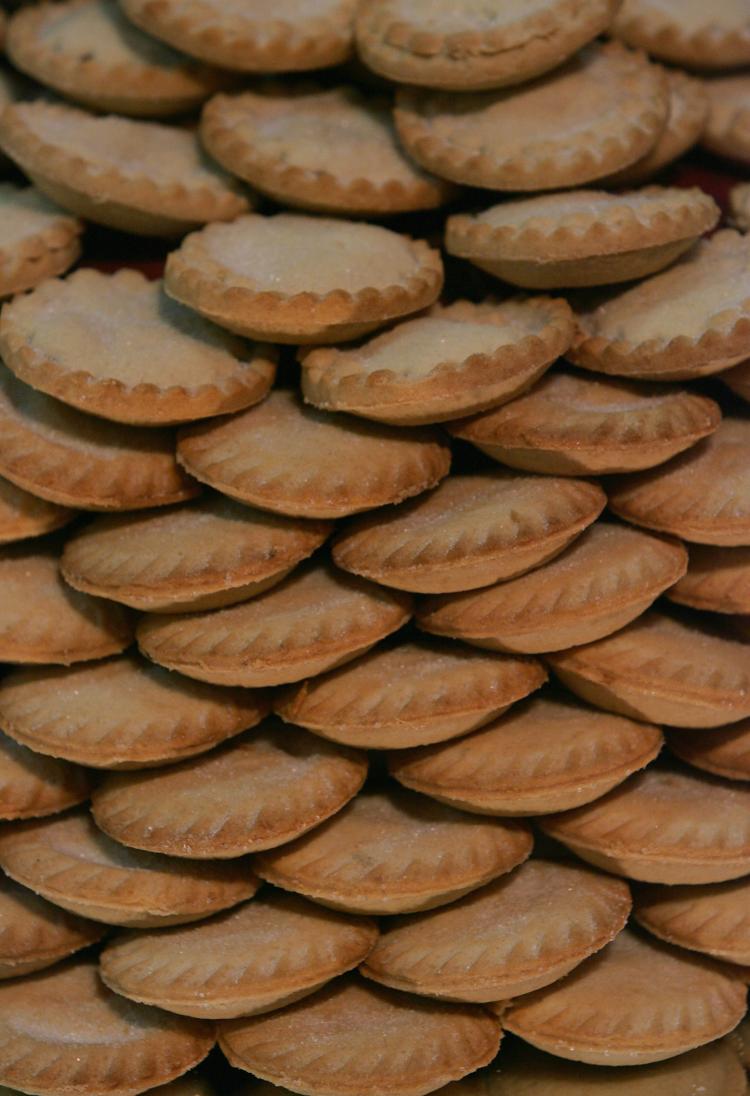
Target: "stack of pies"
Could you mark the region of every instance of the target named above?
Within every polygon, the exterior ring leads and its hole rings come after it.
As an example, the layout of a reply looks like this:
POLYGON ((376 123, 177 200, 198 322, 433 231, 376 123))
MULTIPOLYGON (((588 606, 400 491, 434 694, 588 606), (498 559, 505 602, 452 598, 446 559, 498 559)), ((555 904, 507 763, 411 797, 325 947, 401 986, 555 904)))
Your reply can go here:
POLYGON ((0 663, 0 1092, 39 1096, 639 1096, 748 1096, 750 954, 750 234, 750 183, 712 187, 721 162, 750 163, 750 8, 733 0, 246 0, 47 0, 7 5, 0 70, 0 663), (700 142, 704 175, 682 168, 700 142))

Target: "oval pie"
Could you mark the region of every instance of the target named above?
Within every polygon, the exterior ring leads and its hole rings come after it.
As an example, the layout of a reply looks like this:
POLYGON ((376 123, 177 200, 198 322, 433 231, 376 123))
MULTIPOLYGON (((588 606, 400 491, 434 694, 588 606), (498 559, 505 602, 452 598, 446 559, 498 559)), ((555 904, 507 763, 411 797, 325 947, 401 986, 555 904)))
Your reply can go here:
POLYGON ((24 491, 7 480, 0 478, 0 546, 39 536, 58 529, 70 523, 76 517, 74 512, 24 491))
POLYGON ((688 770, 651 767, 629 779, 602 798, 571 811, 542 819, 543 831, 589 862, 608 871, 636 879, 667 884, 724 882, 747 874, 750 868, 750 787, 688 770))
POLYGON ((549 371, 528 391, 505 405, 448 427, 452 436, 469 442, 497 461, 524 471, 555 475, 594 475, 635 471, 661 464, 713 432, 721 421, 719 407, 713 401, 693 391, 673 386, 642 385, 614 378, 569 372, 549 371))
MULTIPOLYGON (((326 738, 349 745, 377 749, 401 749, 458 737, 498 716, 514 703, 539 687, 545 681, 545 672, 536 661, 505 658, 439 642, 415 640, 378 648, 339 669, 289 687, 274 696, 274 709, 285 721, 305 727, 326 738)), ((2 685, 0 681, 0 722, 2 726, 2 685)))
POLYGON ((531 853, 532 837, 527 827, 521 822, 480 819, 396 788, 360 793, 339 815, 312 833, 286 847, 261 854, 253 863, 261 877, 276 885, 304 895, 331 908, 360 913, 385 914, 430 909, 454 900, 520 865, 531 853))
POLYGON ((106 931, 104 926, 64 912, 4 876, 0 882, 0 979, 14 978, 41 970, 100 940, 106 931))
POLYGON ((750 917, 748 913, 750 886, 745 878, 741 880, 702 886, 686 885, 682 886, 646 885, 634 889, 634 917, 641 925, 658 938, 675 945, 709 955, 727 962, 744 966, 750 965, 750 917))
POLYGON ((478 475, 450 477, 428 495, 402 505, 388 514, 368 515, 343 530, 334 542, 332 556, 338 566, 382 584, 423 593, 439 593, 471 589, 519 575, 556 556, 599 516, 605 501, 601 488, 591 482, 518 475, 500 470, 478 475))
POLYGON ((746 986, 726 969, 706 960, 625 930, 601 952, 585 962, 562 981, 511 1004, 503 1014, 503 1026, 534 1046, 560 1057, 598 1065, 634 1066, 667 1059, 719 1038, 735 1027, 745 1010, 746 986))
POLYGON ((17 824, 0 831, 0 867, 11 878, 56 905, 75 914, 108 924, 139 928, 160 927, 199 920, 252 897, 259 885, 245 860, 221 863, 178 860, 129 849, 107 837, 94 823, 88 810, 81 809, 51 818, 17 824))
POLYGON ((0 296, 8 296, 31 288, 48 278, 62 275, 78 258, 81 251, 80 236, 84 227, 78 220, 68 215, 31 187, 21 188, 9 183, 1 183, 0 188, 0 296))
POLYGON ((616 634, 581 647, 549 655, 548 660, 556 674, 574 693, 600 707, 635 718, 687 727, 715 727, 750 717, 750 670, 745 645, 692 621, 651 610, 616 634))
POLYGON ((361 968, 363 975, 393 988, 433 997, 482 1003, 514 998, 556 981, 610 941, 626 924, 631 904, 627 884, 577 866, 532 859, 511 873, 445 908, 391 920, 361 968))
POLYGON ((657 756, 662 744, 661 732, 655 726, 583 707, 568 696, 549 693, 514 707, 499 719, 457 741, 392 754, 388 761, 391 773, 402 785, 438 800, 479 814, 514 815, 539 815, 572 808, 602 796, 657 756))

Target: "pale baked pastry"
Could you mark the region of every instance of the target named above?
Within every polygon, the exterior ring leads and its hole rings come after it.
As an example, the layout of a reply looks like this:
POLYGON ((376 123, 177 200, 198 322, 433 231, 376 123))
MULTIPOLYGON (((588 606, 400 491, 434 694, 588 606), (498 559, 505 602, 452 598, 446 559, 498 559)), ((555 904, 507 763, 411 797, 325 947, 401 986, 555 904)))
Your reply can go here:
POLYGON ((64 279, 48 280, 29 293, 8 303, 0 315, 0 351, 6 365, 25 383, 81 410, 115 421, 144 425, 174 424, 236 411, 264 399, 275 377, 275 355, 271 347, 248 347, 242 340, 211 324, 166 296, 159 281, 150 281, 137 270, 122 269, 111 275, 83 268, 64 279))
POLYGON ((664 68, 669 100, 669 111, 666 125, 650 150, 642 158, 631 165, 601 180, 604 185, 621 186, 638 185, 650 179, 693 147, 699 140, 704 132, 709 110, 709 102, 703 80, 692 77, 677 69, 664 68))
POLYGON ((106 836, 95 824, 88 809, 80 809, 50 818, 21 823, 0 830, 0 867, 11 878, 66 911, 108 924, 142 928, 180 924, 202 919, 252 897, 259 885, 246 860, 215 862, 179 860, 129 849, 106 836))
POLYGON ((20 70, 63 95, 92 109, 146 117, 158 117, 187 111, 201 103, 225 81, 220 74, 196 63, 136 29, 124 16, 116 0, 66 0, 62 3, 44 3, 26 6, 15 13, 9 22, 6 51, 13 64, 20 70))
POLYGON ((215 1036, 210 1024, 135 1005, 123 1010, 120 999, 100 983, 95 959, 74 959, 29 978, 0 982, 0 1083, 46 1096, 68 1092, 81 1096, 100 1096, 105 1090, 112 1096, 130 1096, 181 1075, 204 1059, 214 1044, 215 1036))
POLYGON ((269 711, 265 694, 243 689, 222 689, 172 674, 128 652, 122 656, 83 664, 66 669, 45 666, 13 670, 0 679, 0 727, 13 739, 37 753, 100 769, 136 769, 157 766, 199 754, 257 724, 269 711))
POLYGON ((625 41, 671 63, 701 69, 718 69, 731 68, 750 63, 750 15, 743 0, 721 0, 708 6, 702 0, 625 0, 615 17, 612 32, 625 41))
POLYGON ((505 405, 448 426, 452 436, 469 442, 494 459, 514 468, 551 475, 594 475, 635 471, 661 464, 713 432, 721 420, 718 404, 696 392, 670 385, 639 384, 614 378, 584 374, 573 371, 548 371, 530 390, 505 405))
POLYGON ((424 600, 417 609, 417 623, 423 630, 495 650, 524 654, 566 649, 607 636, 639 617, 656 598, 685 574, 688 556, 682 545, 624 526, 596 521, 560 555, 523 575, 479 590, 444 595, 424 600))
POLYGON ((217 684, 259 687, 301 680, 349 661, 403 626, 411 616, 411 601, 407 594, 383 589, 320 563, 300 567, 280 584, 248 601, 211 612, 147 616, 140 621, 137 636, 140 649, 153 661, 191 677, 217 684))
POLYGON ((118 511, 161 506, 191 498, 200 492, 200 486, 185 473, 176 461, 174 436, 169 431, 130 427, 125 435, 120 426, 83 413, 29 387, 0 365, 0 474, 18 487, 61 506, 98 511, 118 511))
POLYGON ((94 820, 107 835, 129 847, 189 859, 209 860, 234 858, 292 841, 337 813, 360 789, 368 772, 366 755, 327 743, 301 729, 284 727, 271 719, 252 732, 199 757, 168 766, 132 773, 111 773, 98 785, 91 802, 94 820))
POLYGON ((405 503, 388 514, 367 515, 343 530, 333 543, 333 560, 341 567, 388 586, 427 593, 469 590, 522 574, 556 556, 599 516, 605 502, 601 488, 590 482, 559 478, 524 476, 500 470, 482 474, 450 477, 427 496, 405 503))
POLYGON ((700 886, 643 885, 634 889, 634 918, 645 928, 660 939, 678 946, 703 953, 724 961, 742 966, 750 966, 750 918, 748 914, 748 902, 750 886, 745 878, 736 881, 700 886))
POLYGON ((305 406, 297 393, 277 388, 260 405, 217 423, 200 424, 183 429, 178 440, 178 460, 194 477, 243 503, 290 516, 321 519, 335 518, 396 503, 435 487, 450 471, 451 450, 444 436, 427 428, 407 430, 324 412, 305 406))
POLYGON ((689 564, 687 573, 666 593, 670 600, 697 609, 729 614, 750 614, 750 548, 726 548, 709 545, 691 544, 689 550, 689 564))
POLYGON ((682 728, 667 731, 668 746, 671 752, 692 766, 734 781, 750 781, 750 720, 745 719, 718 728, 689 730, 682 728))
POLYGON ((110 989, 140 1003, 155 1005, 173 1013, 210 1019, 255 1015, 275 1010, 311 994, 336 977, 360 965, 379 938, 375 921, 325 910, 301 898, 267 888, 252 901, 197 924, 174 929, 123 934, 115 938, 101 953, 100 974, 110 989))
MULTIPOLYGON (((505 712, 510 705, 528 695, 545 682, 545 672, 539 663, 530 659, 503 658, 468 649, 463 646, 418 639, 377 648, 341 668, 278 691, 274 697, 274 710, 287 722, 305 727, 326 738, 353 746, 380 749, 399 749, 442 741, 463 735, 505 712)), ((2 722, 2 685, 0 681, 0 726, 2 722)))
POLYGON ((600 797, 658 756, 663 740, 658 727, 582 706, 567 695, 548 692, 519 705, 481 729, 452 742, 392 753, 389 757, 390 774, 403 785, 435 799, 475 813, 493 815, 540 815, 572 808, 600 797))
POLYGON ((610 942, 625 925, 632 905, 627 884, 578 866, 535 859, 445 908, 389 920, 379 940, 360 968, 362 975, 393 988, 437 998, 485 1003, 515 998, 559 980, 585 959, 610 942))
POLYGON ((136 234, 163 236, 179 235, 209 221, 233 219, 248 208, 248 199, 237 184, 202 156, 196 136, 185 128, 132 120, 113 115, 98 117, 76 107, 40 100, 16 103, 6 108, 0 120, 0 147, 25 172, 38 189, 65 209, 96 223, 136 234))
MULTIPOLYGON (((747 164, 750 160, 750 76, 739 74, 704 81, 709 100, 709 112, 701 143, 710 151, 724 157, 747 164)), ((748 51, 750 55, 750 20, 747 29, 748 51)))
POLYGON ((542 289, 604 285, 643 277, 667 267, 718 222, 720 211, 713 199, 698 188, 649 187, 636 191, 614 194, 596 190, 582 190, 511 200, 476 214, 457 214, 447 219, 446 248, 452 254, 467 259, 482 269, 507 282, 527 288, 542 289))
POLYGON ((218 608, 251 598, 280 582, 324 542, 331 527, 323 521, 301 521, 244 506, 220 495, 207 495, 192 504, 143 513, 103 516, 79 531, 66 542, 61 561, 62 576, 74 588, 142 610, 168 613, 218 608))
POLYGON ((187 237, 167 259, 164 284, 169 295, 237 334, 282 343, 303 344, 350 340, 434 303, 444 282, 441 256, 426 243, 375 225, 311 217, 302 214, 282 213, 268 216, 250 214, 227 225, 216 224, 187 237))
POLYGON ((731 230, 720 230, 709 240, 702 241, 669 269, 608 297, 597 306, 581 308, 577 313, 579 331, 566 356, 576 364, 593 371, 651 380, 676 380, 693 378, 719 372, 750 356, 750 240, 731 230))
POLYGON ((659 68, 649 64, 645 57, 614 43, 589 45, 564 66, 517 89, 463 95, 413 89, 399 90, 395 116, 399 136, 410 155, 426 169, 455 182, 496 190, 535 191, 577 186, 610 174, 639 160, 650 150, 667 122, 669 102, 666 80, 659 68))
POLYGON ((284 1085, 311 1096, 422 1096, 488 1063, 496 1054, 502 1037, 499 1023, 485 1011, 475 1006, 426 1001, 351 977, 339 980, 301 1001, 267 1016, 224 1022, 219 1031, 220 1045, 230 1063, 276 1085, 284 1085))
POLYGON ((60 528, 70 523, 76 517, 74 512, 26 492, 7 480, 0 478, 0 546, 42 535, 60 528))
POLYGON ((69 215, 31 187, 21 188, 9 183, 1 183, 0 188, 0 296, 8 296, 31 288, 48 278, 63 274, 80 257, 81 247, 79 239, 83 227, 77 219, 69 215))
POLYGON ((715 727, 750 717, 750 673, 746 646, 701 620, 650 610, 619 632, 584 646, 547 655, 547 659, 557 676, 576 694, 600 707, 634 718, 686 727, 715 727))
POLYGON ((84 769, 53 758, 39 755, 0 732, 0 819, 4 821, 53 815, 87 800, 93 785, 91 775, 84 769))
POLYGON ((610 872, 643 881, 670 884, 696 884, 722 882, 749 874, 750 856, 750 787, 686 769, 652 766, 630 778, 601 799, 561 814, 546 816, 541 822, 542 829, 583 859, 610 872))
POLYGON ((0 658, 1 662, 64 665, 96 659, 121 652, 132 643, 134 627, 132 615, 122 607, 69 589, 59 574, 59 559, 54 542, 8 545, 0 551, 0 658))
POLYGON ((421 170, 402 152, 395 135, 389 102, 345 85, 327 89, 290 85, 215 97, 203 109, 200 137, 209 153, 231 173, 244 179, 260 192, 292 207, 353 216, 378 216, 438 207, 454 195, 453 186, 421 170))
POLYGON ((726 547, 750 545, 750 460, 750 418, 737 416, 724 418, 713 433, 699 444, 663 466, 621 479, 611 485, 608 504, 618 516, 639 525, 678 536, 690 542, 726 547))
POLYGON ((366 914, 388 914, 429 909, 449 903, 516 867, 530 856, 533 841, 529 828, 515 820, 481 819, 395 787, 387 786, 382 790, 363 791, 333 818, 300 839, 285 846, 257 855, 253 868, 268 882, 306 896, 330 908, 366 914))
MULTIPOLYGON (((747 1096, 746 1075, 732 1044, 733 1032, 726 1038, 662 1061, 624 1072, 617 1067, 584 1065, 535 1050, 525 1043, 505 1050, 498 1064, 447 1087, 440 1096, 626 1096, 694 1096, 702 1091, 724 1096, 747 1096)), ((257 1090, 251 1096, 275 1096, 270 1088, 257 1090)))
POLYGON ((449 420, 501 404, 524 391, 571 345, 574 330, 570 308, 564 301, 541 297, 474 304, 466 300, 432 307, 427 314, 400 325, 356 348, 317 348, 301 353, 303 395, 308 402, 328 410, 345 411, 368 418, 398 424, 416 424, 449 420))
POLYGON ((710 961, 625 930, 611 943, 560 982, 500 1008, 504 1027, 533 1045, 563 1058, 599 1065, 633 1066, 664 1060, 715 1040, 734 1028, 744 1014, 746 987, 734 973, 710 961))
POLYGON ((41 970, 100 940, 106 931, 103 925, 66 913, 4 876, 0 882, 0 979, 14 978, 41 970))
POLYGON ((346 60, 352 52, 354 0, 277 0, 272 8, 258 0, 122 0, 123 11, 137 26, 188 54, 229 69, 258 73, 296 71, 328 67, 346 60))
POLYGON ((356 28, 357 47, 362 60, 376 72, 396 82, 460 91, 483 89, 519 84, 557 66, 607 28, 618 6, 617 0, 542 0, 531 5, 517 2, 462 0, 458 4, 449 0, 364 0, 357 9, 356 28))

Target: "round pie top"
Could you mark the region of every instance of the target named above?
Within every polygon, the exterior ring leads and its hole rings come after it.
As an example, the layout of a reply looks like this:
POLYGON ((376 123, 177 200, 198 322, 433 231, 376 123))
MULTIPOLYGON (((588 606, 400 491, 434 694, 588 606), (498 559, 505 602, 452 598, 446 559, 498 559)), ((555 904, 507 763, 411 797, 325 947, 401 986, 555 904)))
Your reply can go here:
POLYGON ((139 927, 159 926, 194 921, 250 898, 259 886, 246 861, 228 862, 189 862, 132 850, 108 838, 95 824, 88 810, 80 809, 47 819, 17 824, 0 832, 0 865, 11 878, 61 907, 106 923, 139 927))
POLYGON ((274 88, 239 95, 214 97, 203 112, 200 134, 208 150, 225 168, 274 198, 302 208, 362 214, 392 213, 438 206, 452 195, 450 185, 421 171, 400 149, 394 131, 389 102, 345 86, 326 89, 307 86, 274 88))
POLYGON ((686 769, 673 770, 653 766, 633 776, 602 798, 574 810, 545 818, 542 825, 545 832, 579 852, 585 858, 607 856, 609 870, 628 875, 630 869, 622 870, 617 861, 637 860, 646 865, 676 865, 689 871, 691 863, 714 863, 719 871, 724 861, 737 867, 727 878, 746 874, 750 863, 750 787, 686 769))
POLYGON ((512 1004, 503 1015, 503 1026, 539 1048, 568 1059, 603 1065, 637 1065, 662 1060, 716 1039, 733 1028, 744 1013, 746 988, 740 979, 705 959, 671 948, 626 930, 618 935, 613 942, 558 983, 535 992, 512 1004))
POLYGON ((473 588, 520 574, 557 554, 599 515, 605 500, 601 488, 589 482, 549 477, 522 476, 511 472, 495 471, 478 475, 450 477, 428 495, 390 511, 387 515, 368 515, 342 532, 333 545, 333 560, 340 566, 381 583, 422 592, 445 592, 473 588))
POLYGON ((45 667, 12 671, 0 680, 0 725, 12 738, 36 751, 96 768, 141 768, 173 761, 204 751, 260 721, 268 707, 262 694, 247 690, 219 688, 173 674, 130 653, 119 657, 63 669, 45 667))
POLYGON ((587 46, 565 65, 519 89, 461 95, 405 89, 397 94, 396 125, 403 144, 421 166, 453 181, 498 190, 540 190, 579 185, 611 173, 639 159, 649 150, 667 121, 668 95, 664 75, 641 54, 632 53, 616 43, 587 46))
POLYGON ((75 516, 74 512, 46 501, 21 489, 8 481, 0 478, 0 546, 42 535, 67 525, 75 516))
POLYGON ((130 428, 125 436, 121 427, 81 412, 27 386, 2 366, 0 370, 0 473, 15 484, 49 501, 77 508, 99 510, 126 510, 159 506, 193 497, 200 488, 176 464, 173 437, 168 431, 130 428))
MULTIPOLYGON (((441 1096, 610 1096, 619 1089, 621 1096, 663 1096, 668 1093, 678 1096, 696 1096, 715 1092, 727 1096, 746 1096, 746 1075, 732 1045, 725 1039, 655 1064, 641 1066, 627 1072, 607 1066, 587 1066, 542 1053, 525 1044, 520 1044, 504 1053, 498 1066, 446 1087, 441 1096)), ((252 1096, 272 1096, 272 1090, 261 1087, 252 1096)))
POLYGON ((626 526, 596 522, 556 558, 525 574, 480 590, 447 595, 423 601, 416 614, 420 627, 429 632, 455 637, 495 649, 526 652, 560 649, 578 641, 576 632, 590 640, 590 629, 605 635, 626 624, 625 615, 632 619, 686 572, 687 554, 683 546, 626 526))
POLYGON ((249 601, 207 613, 188 613, 177 615, 150 615, 141 619, 137 638, 142 651, 154 661, 192 677, 221 684, 263 686, 300 680, 343 663, 361 653, 405 624, 412 610, 408 595, 386 590, 336 570, 325 563, 302 566, 280 584, 249 601))
POLYGON ((294 896, 267 889, 250 902, 198 924, 175 929, 119 935, 101 954, 101 974, 107 986, 133 1000, 162 1007, 173 1012, 207 1018, 224 1018, 263 1013, 305 996, 340 974, 357 966, 367 955, 379 937, 375 922, 327 910, 294 896))
POLYGON ((635 470, 659 464, 713 432, 721 421, 719 407, 711 400, 694 392, 670 386, 640 385, 608 377, 556 371, 546 373, 531 390, 503 406, 450 427, 452 435, 472 443, 496 459, 520 469, 558 474, 597 474, 635 470))
POLYGON ((111 837, 133 848, 197 859, 231 858, 291 841, 339 811, 359 791, 367 772, 367 757, 330 744, 297 728, 287 727, 270 720, 254 732, 194 760, 145 772, 109 774, 97 789, 91 805, 97 824, 111 837))
POLYGON ((743 0, 722 0, 708 8, 702 0, 625 0, 615 18, 612 32, 630 44, 672 63, 700 68, 730 68, 750 63, 750 16, 743 0))
POLYGON ((69 914, 47 902, 32 892, 3 877, 0 883, 0 978, 5 978, 31 973, 49 966, 74 952, 97 942, 106 933, 104 926, 69 914))
POLYGON ((269 348, 248 349, 241 340, 166 297, 159 281, 150 281, 138 271, 126 269, 110 274, 82 268, 64 280, 49 280, 25 296, 18 297, 3 308, 0 320, 0 347, 5 363, 22 381, 85 411, 118 421, 150 425, 174 423, 240 409, 265 397, 275 377, 275 359, 269 348))
POLYGON ((306 400, 324 409, 352 412, 367 418, 397 423, 441 422, 506 401, 521 391, 570 346, 573 336, 571 313, 565 301, 536 297, 479 304, 464 301, 434 306, 427 314, 405 322, 356 349, 315 349, 302 355, 302 389, 306 400))
POLYGON ((574 363, 594 371, 634 376, 646 379, 683 379, 720 371, 750 355, 750 323, 750 240, 727 228, 700 242, 670 268, 612 296, 592 310, 578 312, 579 332, 567 355, 574 363))
POLYGON ((346 339, 433 303, 442 287, 443 273, 440 256, 425 243, 376 225, 287 213, 269 215, 249 214, 229 224, 214 224, 185 238, 178 249, 168 256, 165 274, 167 293, 241 333, 254 322, 274 324, 275 341, 296 343, 327 340, 329 332, 336 336, 341 325, 356 323, 357 330, 340 334, 346 339))
MULTIPOLYGON (((545 679, 545 672, 536 661, 499 657, 459 646, 416 640, 373 650, 346 666, 288 688, 274 698, 274 707, 284 720, 307 728, 336 741, 372 748, 404 748, 455 737, 499 714, 511 704, 538 688, 545 679)), ((2 688, 0 684, 0 720, 2 724, 2 688)))
POLYGON ((99 110, 119 110, 132 115, 155 116, 173 114, 197 105, 223 82, 221 78, 136 29, 125 17, 115 0, 70 0, 62 5, 43 4, 16 12, 9 23, 6 50, 15 66, 63 95, 99 110))
POLYGON ((617 5, 610 0, 586 0, 572 4, 559 0, 542 0, 509 4, 500 0, 460 0, 367 0, 358 7, 356 26, 358 52, 368 66, 390 79, 410 84, 462 91, 519 84, 557 65, 607 28, 617 5))
POLYGON ((352 51, 354 0, 278 0, 272 10, 261 0, 165 0, 157 4, 145 0, 123 0, 123 9, 128 18, 152 35, 169 43, 181 51, 226 68, 257 73, 297 71, 328 67, 347 60, 352 51))
POLYGON ((70 590, 59 575, 58 558, 52 546, 30 547, 22 544, 4 548, 0 553, 0 660, 7 662, 68 664, 99 658, 122 651, 132 642, 133 634, 131 615, 122 607, 70 590))
POLYGON ((66 580, 71 586, 148 611, 177 611, 217 607, 239 601, 273 585, 322 544, 331 528, 326 522, 305 522, 250 508, 221 495, 207 494, 192 504, 157 511, 103 517, 93 522, 67 541, 60 566, 66 580))
POLYGON ((632 904, 627 884, 577 866, 534 860, 445 908, 391 920, 361 969, 366 976, 397 989, 449 999, 486 1002, 515 997, 555 981, 607 943, 624 927, 632 904))
POLYGON ((95 960, 71 960, 30 978, 0 983, 0 1080, 7 1085, 49 1096, 65 1091, 96 1096, 106 1090, 112 1096, 129 1096, 154 1082, 163 1083, 187 1071, 207 1056, 215 1040, 212 1026, 125 1001, 100 983, 95 960))
POLYGON ((275 884, 303 894, 332 907, 363 912, 384 913, 423 909, 441 905, 514 868, 529 856, 532 844, 531 834, 521 822, 480 819, 397 788, 361 793, 328 823, 285 848, 262 854, 255 863, 262 877, 275 884))
POLYGON ((499 1023, 478 1007, 423 1001, 350 977, 340 980, 298 1003, 267 1016, 233 1021, 221 1026, 220 1045, 231 1064, 278 1085, 316 1096, 421 1096, 490 1062, 498 1050, 501 1035, 499 1023))
POLYGON ((707 723, 684 723, 685 726, 712 726, 735 721, 750 715, 750 675, 746 645, 687 621, 652 610, 615 634, 581 647, 548 656, 552 666, 568 680, 570 674, 614 691, 629 690, 628 695, 673 703, 678 721, 685 718, 678 705, 686 703, 704 711, 707 723))
MULTIPOLYGON (((185 128, 124 118, 116 115, 96 116, 69 105, 41 100, 12 103, 3 114, 0 137, 4 151, 29 173, 46 177, 103 200, 117 200, 158 213, 160 205, 185 206, 186 219, 200 221, 234 218, 247 209, 248 203, 238 184, 204 156, 194 133, 185 128)), ((183 209, 174 208, 166 211, 180 218, 183 209)))
POLYGON ((406 430, 323 412, 306 406, 294 392, 277 388, 260 405, 217 424, 200 424, 183 430, 178 443, 178 457, 184 467, 204 482, 245 503, 294 516, 333 518, 401 501, 435 486, 450 470, 450 447, 437 433, 426 428, 406 430))
POLYGON ((454 742, 393 754, 389 760, 391 773, 401 784, 437 799, 481 813, 514 814, 536 814, 572 807, 599 796, 653 759, 661 749, 662 736, 655 726, 586 708, 566 696, 544 695, 516 707, 490 725, 454 742))
POLYGON ((714 432, 699 444, 663 466, 619 480, 610 490, 609 505, 616 514, 639 525, 676 535, 686 540, 712 545, 735 546, 750 545, 750 418, 728 417, 723 419, 714 432))
POLYGON ((747 878, 736 881, 703 886, 688 885, 678 886, 646 885, 636 888, 634 915, 639 923, 659 938, 673 944, 743 966, 750 965, 750 916, 748 912, 749 885, 747 878))

